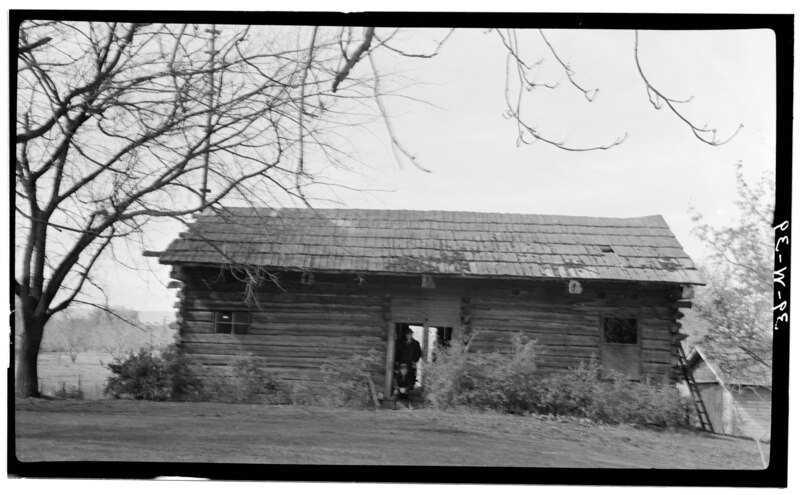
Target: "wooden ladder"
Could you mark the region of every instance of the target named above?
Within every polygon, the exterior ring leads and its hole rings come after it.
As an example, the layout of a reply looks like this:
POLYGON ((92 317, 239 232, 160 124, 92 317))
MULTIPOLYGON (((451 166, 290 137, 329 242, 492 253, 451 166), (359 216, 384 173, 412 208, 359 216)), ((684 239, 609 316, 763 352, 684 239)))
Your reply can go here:
POLYGON ((676 344, 680 370, 681 374, 686 382, 690 391, 701 426, 704 430, 713 433, 713 428, 705 406, 697 386, 697 384, 689 370, 687 358, 681 342, 677 342, 676 344))

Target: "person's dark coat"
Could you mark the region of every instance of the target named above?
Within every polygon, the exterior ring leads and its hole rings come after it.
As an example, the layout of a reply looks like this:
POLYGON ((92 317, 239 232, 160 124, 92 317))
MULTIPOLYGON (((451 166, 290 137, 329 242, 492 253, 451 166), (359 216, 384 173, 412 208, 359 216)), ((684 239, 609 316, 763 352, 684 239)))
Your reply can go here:
POLYGON ((401 364, 407 364, 411 368, 416 368, 416 363, 421 358, 422 354, 421 348, 419 342, 412 338, 410 342, 409 342, 404 339, 399 345, 397 353, 397 361, 401 364))

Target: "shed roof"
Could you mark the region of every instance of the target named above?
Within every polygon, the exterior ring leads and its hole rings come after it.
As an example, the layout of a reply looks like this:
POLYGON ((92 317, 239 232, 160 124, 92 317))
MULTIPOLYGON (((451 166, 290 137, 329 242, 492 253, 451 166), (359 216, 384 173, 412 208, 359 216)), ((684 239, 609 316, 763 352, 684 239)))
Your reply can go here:
POLYGON ((158 257, 162 264, 216 265, 233 263, 275 268, 315 271, 402 274, 430 274, 504 278, 512 277, 608 280, 702 284, 702 278, 662 217, 614 218, 520 214, 439 211, 288 208, 281 209, 238 207, 197 215, 194 223, 158 257))
MULTIPOLYGON (((732 385, 743 386, 757 386, 770 387, 772 382, 771 375, 771 369, 731 343, 727 345, 713 342, 706 342, 703 346, 696 345, 687 358, 690 368, 694 371, 704 362, 714 375, 714 380, 724 386, 732 385)), ((695 376, 698 382, 704 381, 695 376)))

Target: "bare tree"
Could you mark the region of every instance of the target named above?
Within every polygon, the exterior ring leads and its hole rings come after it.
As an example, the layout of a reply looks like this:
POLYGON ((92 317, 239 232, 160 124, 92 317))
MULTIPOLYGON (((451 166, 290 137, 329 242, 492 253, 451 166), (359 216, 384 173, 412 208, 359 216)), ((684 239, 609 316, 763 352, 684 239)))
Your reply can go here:
POLYGON ((59 343, 60 352, 62 352, 68 356, 73 364, 77 361, 78 356, 88 349, 89 344, 86 331, 82 328, 78 326, 69 327, 59 326, 57 329, 58 334, 57 339, 59 343))
POLYGON ((114 315, 102 310, 93 311, 91 318, 98 349, 109 354, 114 359, 123 359, 129 355, 149 346, 152 329, 145 324, 139 321, 137 312, 132 310, 118 309, 114 308, 114 315))
POLYGON ((307 159, 312 153, 318 162, 340 164, 345 154, 334 134, 338 126, 358 124, 359 107, 375 99, 373 75, 355 66, 370 46, 374 29, 172 25, 27 21, 19 26, 16 131, 16 235, 20 257, 14 284, 24 327, 19 344, 16 392, 22 396, 36 395, 36 362, 46 322, 54 315, 78 302, 84 286, 93 285, 92 268, 116 243, 140 232, 147 222, 219 208, 223 199, 270 206, 279 197, 292 197, 304 202, 303 187, 316 179, 307 159))

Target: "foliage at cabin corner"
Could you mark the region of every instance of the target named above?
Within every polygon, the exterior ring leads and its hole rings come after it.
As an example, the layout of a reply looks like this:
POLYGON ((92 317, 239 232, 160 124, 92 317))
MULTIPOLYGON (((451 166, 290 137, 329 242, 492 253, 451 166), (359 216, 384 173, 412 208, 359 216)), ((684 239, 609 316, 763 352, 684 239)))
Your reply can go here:
POLYGON ((775 193, 775 172, 765 172, 756 183, 748 183, 743 174, 742 165, 738 164, 736 170, 736 180, 738 197, 736 217, 726 225, 719 227, 712 226, 698 213, 694 214, 695 234, 707 246, 707 256, 697 263, 707 282, 706 286, 698 289, 695 299, 696 307, 701 316, 710 323, 710 328, 693 341, 699 344, 710 342, 717 345, 735 347, 748 357, 744 360, 728 360, 718 363, 727 372, 734 374, 756 362, 768 369, 772 368, 772 313, 774 250, 773 214, 775 193))

